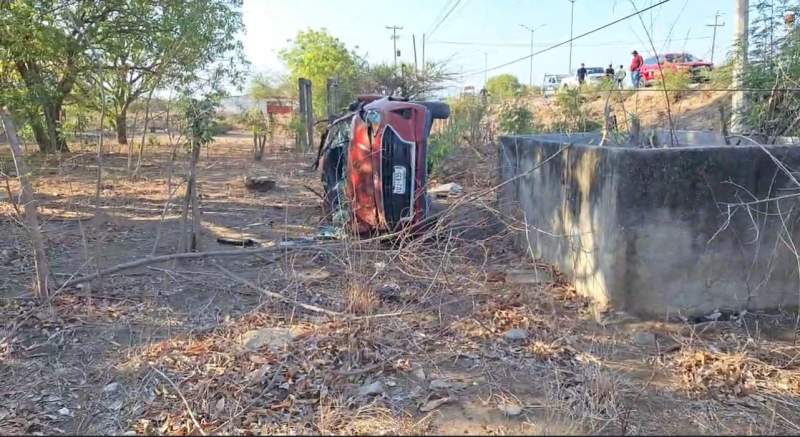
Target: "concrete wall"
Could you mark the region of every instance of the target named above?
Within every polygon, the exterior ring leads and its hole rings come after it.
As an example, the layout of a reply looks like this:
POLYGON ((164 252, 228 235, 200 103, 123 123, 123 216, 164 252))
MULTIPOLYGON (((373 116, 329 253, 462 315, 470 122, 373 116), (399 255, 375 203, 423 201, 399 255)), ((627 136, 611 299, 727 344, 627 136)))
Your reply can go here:
MULTIPOLYGON (((730 220, 726 203, 741 203, 800 191, 761 148, 754 146, 688 146, 654 149, 593 146, 597 136, 586 134, 569 137, 555 135, 502 137, 500 148, 500 179, 507 182, 498 193, 500 209, 527 224, 528 233, 521 232, 517 241, 522 249, 530 248, 534 255, 555 263, 574 280, 578 292, 592 297, 602 310, 611 307, 654 318, 703 315, 714 311, 767 310, 797 307, 800 297, 797 259, 779 237, 792 237, 800 246, 800 229, 797 225, 797 199, 765 202, 731 209, 730 220)), ((769 151, 790 168, 800 168, 800 147, 770 146, 769 151)))

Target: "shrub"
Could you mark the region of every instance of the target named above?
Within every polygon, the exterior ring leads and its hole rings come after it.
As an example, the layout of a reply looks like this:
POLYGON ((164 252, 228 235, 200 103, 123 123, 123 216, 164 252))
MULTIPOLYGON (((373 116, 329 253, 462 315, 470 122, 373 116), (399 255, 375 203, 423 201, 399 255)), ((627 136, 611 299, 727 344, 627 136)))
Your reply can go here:
POLYGON ((477 96, 463 96, 449 102, 451 110, 450 118, 448 122, 448 127, 458 131, 457 139, 458 143, 462 140, 471 145, 475 145, 481 142, 485 136, 484 134, 485 130, 484 121, 488 111, 488 106, 484 99, 477 96))
POLYGON ((520 134, 531 133, 533 130, 533 114, 523 103, 517 100, 510 100, 502 103, 498 108, 498 127, 501 134, 520 134))
POLYGON ((683 97, 689 89, 692 82, 692 77, 690 73, 686 71, 663 71, 663 80, 660 80, 656 86, 667 88, 671 100, 676 101, 683 97))
POLYGON ((558 108, 561 119, 554 127, 556 130, 570 132, 586 131, 599 129, 601 125, 597 121, 589 121, 583 106, 586 101, 579 88, 560 88, 555 95, 555 106, 558 108))
POLYGON ((455 145, 458 141, 459 134, 459 130, 454 123, 449 123, 444 129, 430 136, 428 147, 428 162, 427 160, 428 173, 433 173, 438 170, 455 149, 455 145))
POLYGON ((233 130, 235 126, 233 122, 224 118, 220 117, 212 120, 210 127, 210 132, 212 136, 222 135, 227 133, 233 130))

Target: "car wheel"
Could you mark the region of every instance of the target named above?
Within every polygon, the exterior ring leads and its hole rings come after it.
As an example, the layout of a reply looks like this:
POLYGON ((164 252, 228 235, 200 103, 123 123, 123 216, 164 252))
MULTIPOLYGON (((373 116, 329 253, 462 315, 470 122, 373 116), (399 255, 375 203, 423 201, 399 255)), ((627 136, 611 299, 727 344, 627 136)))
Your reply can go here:
POLYGON ((450 108, 448 104, 443 102, 434 102, 427 101, 423 102, 414 102, 426 107, 426 108, 430 113, 433 119, 445 119, 449 118, 450 112, 450 108))

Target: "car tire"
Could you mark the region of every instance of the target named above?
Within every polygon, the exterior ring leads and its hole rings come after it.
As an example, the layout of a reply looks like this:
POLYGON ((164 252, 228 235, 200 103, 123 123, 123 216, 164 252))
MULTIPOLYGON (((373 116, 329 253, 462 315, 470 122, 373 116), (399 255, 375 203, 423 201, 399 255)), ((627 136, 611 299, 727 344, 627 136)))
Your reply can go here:
POLYGON ((450 114, 450 108, 448 104, 443 102, 436 102, 426 101, 424 102, 414 102, 416 103, 425 106, 428 111, 433 119, 445 119, 449 118, 450 114))

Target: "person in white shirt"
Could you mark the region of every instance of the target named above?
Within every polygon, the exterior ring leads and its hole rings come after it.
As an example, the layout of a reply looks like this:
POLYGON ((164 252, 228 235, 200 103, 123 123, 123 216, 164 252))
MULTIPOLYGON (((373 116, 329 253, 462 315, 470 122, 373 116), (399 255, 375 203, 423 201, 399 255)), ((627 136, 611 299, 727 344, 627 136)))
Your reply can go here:
POLYGON ((615 73, 615 77, 614 77, 617 85, 620 90, 623 89, 623 84, 627 74, 622 64, 620 67, 615 73))

